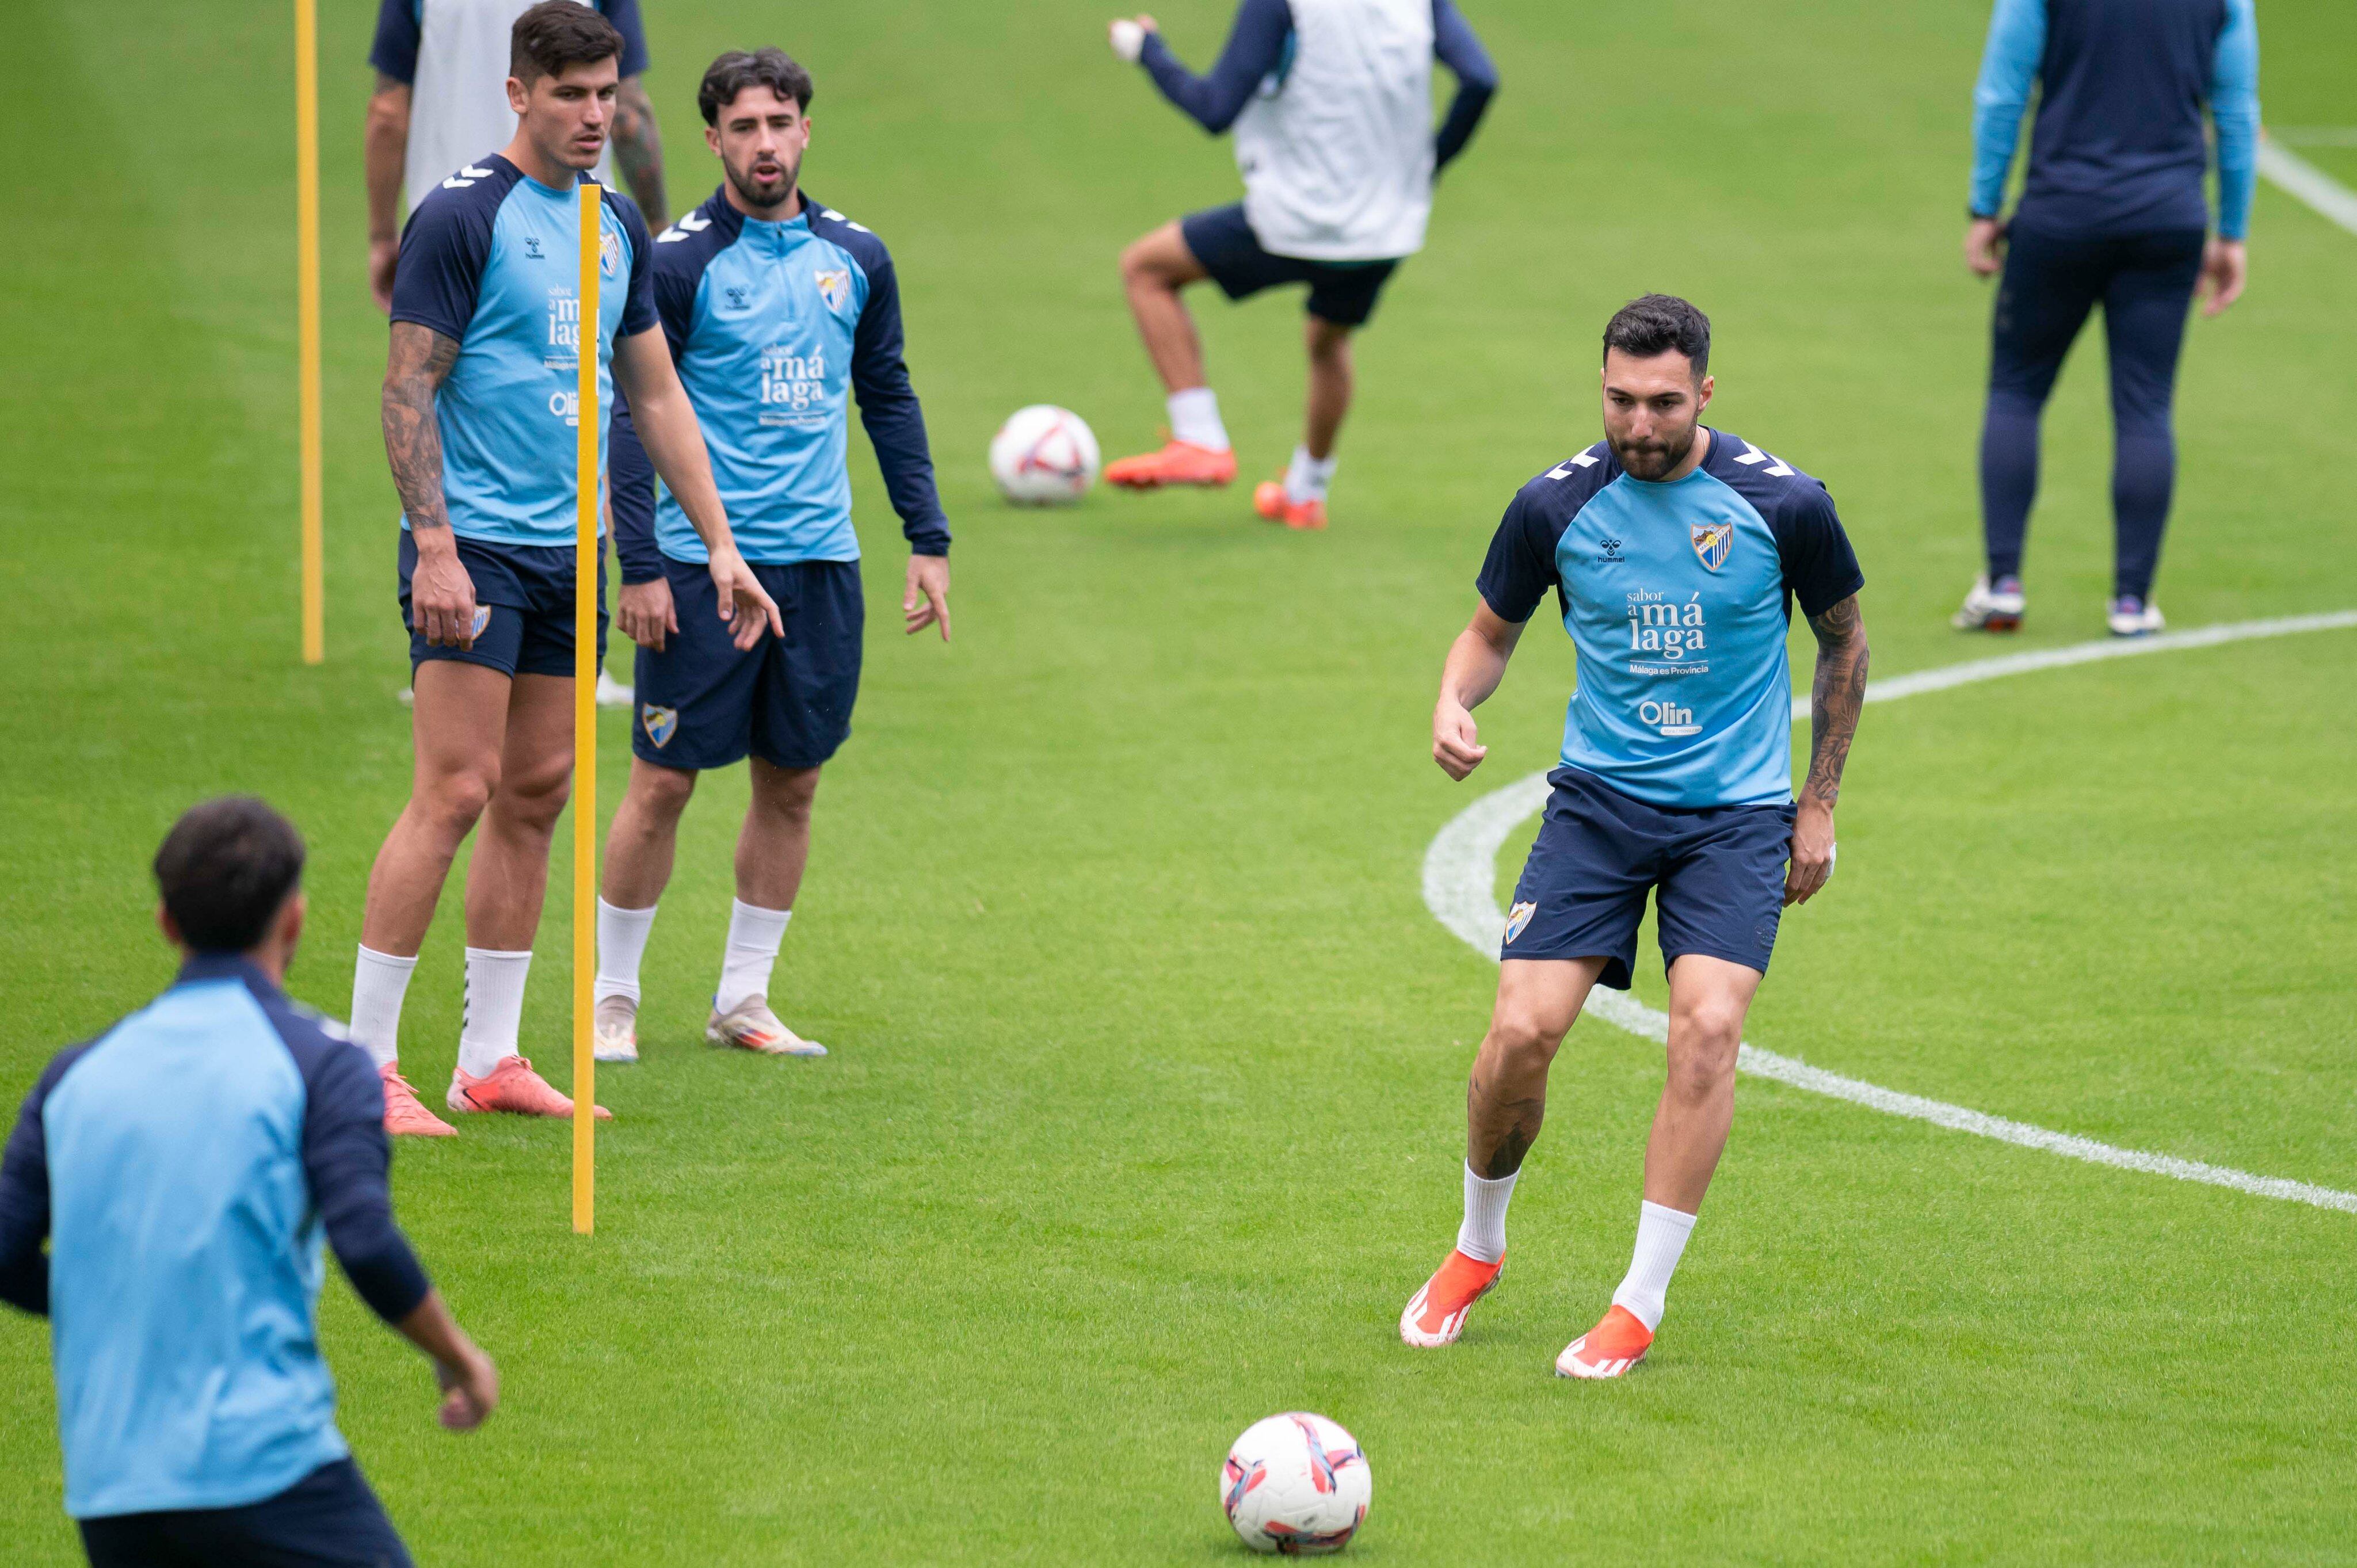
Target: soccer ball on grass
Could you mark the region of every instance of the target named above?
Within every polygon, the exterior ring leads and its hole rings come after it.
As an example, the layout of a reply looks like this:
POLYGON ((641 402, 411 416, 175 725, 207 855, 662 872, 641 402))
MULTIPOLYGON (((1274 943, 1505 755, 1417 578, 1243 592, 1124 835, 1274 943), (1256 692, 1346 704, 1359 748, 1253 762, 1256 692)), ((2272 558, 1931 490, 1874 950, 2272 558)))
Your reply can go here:
POLYGON ((1027 505, 1072 504, 1080 500, 1098 477, 1100 446, 1086 423, 1071 411, 1041 403, 1022 408, 1007 418, 991 443, 988 464, 998 489, 1009 502, 1027 505))
POLYGON ((1372 1496, 1372 1477, 1366 1458, 1351 1434, 1325 1417, 1307 1412, 1287 1412, 1256 1422, 1235 1441, 1223 1465, 1221 1482, 1222 1505, 1240 1538, 1255 1552, 1293 1555, 1320 1554, 1341 1551, 1363 1521, 1372 1496))

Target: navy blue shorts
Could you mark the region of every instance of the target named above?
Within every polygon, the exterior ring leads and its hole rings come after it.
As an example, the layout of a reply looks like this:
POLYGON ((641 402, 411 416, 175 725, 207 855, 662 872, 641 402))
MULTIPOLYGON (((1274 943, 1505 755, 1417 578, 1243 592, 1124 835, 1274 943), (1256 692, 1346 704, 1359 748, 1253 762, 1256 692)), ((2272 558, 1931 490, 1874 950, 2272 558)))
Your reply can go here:
POLYGON ((91 1568, 413 1568, 413 1560, 356 1464, 348 1458, 322 1466, 288 1489, 259 1502, 234 1508, 163 1511, 94 1518, 78 1521, 91 1568))
POLYGON ((1647 893, 1654 890, 1663 967, 1692 952, 1767 972, 1780 921, 1795 808, 1790 804, 1677 809, 1651 805, 1620 793, 1583 770, 1561 767, 1549 776, 1554 787, 1539 832, 1516 888, 1501 959, 1607 958, 1599 983, 1612 989, 1629 989, 1647 893))
POLYGON ((756 576, 779 607, 784 637, 764 636, 751 650, 738 650, 718 613, 717 594, 706 566, 663 558, 680 628, 662 652, 638 650, 635 678, 639 721, 632 734, 634 755, 656 765, 694 772, 730 765, 751 755, 783 769, 818 767, 831 757, 848 736, 863 658, 864 607, 858 563, 817 561, 752 565, 756 576))
MULTIPOLYGON (((410 630, 412 667, 434 659, 471 662, 494 668, 510 676, 525 673, 574 677, 576 550, 572 545, 544 547, 489 543, 460 537, 456 540, 458 557, 474 584, 479 628, 472 649, 431 645, 413 623, 411 584, 417 559, 414 538, 404 527, 399 542, 399 601, 404 626, 410 630)), ((602 667, 608 627, 603 566, 606 549, 601 540, 598 593, 598 657, 602 667)))
POLYGON ((1181 235, 1189 252, 1231 300, 1242 299, 1269 287, 1297 283, 1308 283, 1308 314, 1344 327, 1361 327, 1370 318, 1381 291, 1399 263, 1396 259, 1364 262, 1326 262, 1276 255, 1265 250, 1248 224, 1242 203, 1194 213, 1181 220, 1181 235))

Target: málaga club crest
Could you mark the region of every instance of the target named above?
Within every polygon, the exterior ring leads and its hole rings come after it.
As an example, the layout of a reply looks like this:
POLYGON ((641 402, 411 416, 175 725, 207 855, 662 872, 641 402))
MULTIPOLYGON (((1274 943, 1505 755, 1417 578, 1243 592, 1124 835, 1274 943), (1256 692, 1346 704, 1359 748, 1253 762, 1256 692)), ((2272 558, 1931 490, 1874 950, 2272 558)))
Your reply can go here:
POLYGON ((1720 568, 1731 552, 1735 530, 1732 522, 1691 524, 1691 541, 1697 556, 1707 570, 1715 573, 1720 568))

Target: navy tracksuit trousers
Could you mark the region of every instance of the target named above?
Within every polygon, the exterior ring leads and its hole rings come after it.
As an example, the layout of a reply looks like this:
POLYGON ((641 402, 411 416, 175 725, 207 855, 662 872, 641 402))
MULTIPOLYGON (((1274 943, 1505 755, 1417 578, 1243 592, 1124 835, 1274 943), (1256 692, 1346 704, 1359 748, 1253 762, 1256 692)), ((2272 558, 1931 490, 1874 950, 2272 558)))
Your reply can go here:
POLYGON ((2013 231, 1995 307, 1990 381, 1980 456, 1985 535, 1990 579, 2018 574, 2038 478, 2040 415, 2068 351, 2097 303, 2104 310, 2115 436, 2113 484, 2115 547, 2115 594, 2148 597, 2170 505, 2175 457, 2171 416, 2175 372, 2205 242, 2200 229, 2117 236, 2072 237, 2018 227, 2013 231))

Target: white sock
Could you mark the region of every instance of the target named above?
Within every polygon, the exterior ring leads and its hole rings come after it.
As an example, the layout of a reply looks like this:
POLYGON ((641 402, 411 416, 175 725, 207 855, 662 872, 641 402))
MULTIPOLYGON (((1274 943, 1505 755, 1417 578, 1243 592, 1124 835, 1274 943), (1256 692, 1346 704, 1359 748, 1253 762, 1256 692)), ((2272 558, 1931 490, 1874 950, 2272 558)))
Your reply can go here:
POLYGON ((1284 481, 1285 491, 1288 501, 1297 504, 1326 500, 1337 461, 1332 456, 1321 460, 1311 457, 1304 446, 1297 446, 1284 481))
POLYGON ((418 960, 414 956, 404 958, 379 952, 361 945, 358 949, 349 1028, 353 1039, 366 1048, 381 1069, 397 1062, 399 1025, 407 987, 418 960))
POLYGON ((611 996, 626 996, 635 1003, 641 997, 639 981, 641 961, 658 907, 651 906, 643 909, 623 909, 611 905, 599 897, 597 906, 597 971, 593 998, 599 1003, 611 996))
POLYGON ((1166 405, 1174 439, 1215 451, 1227 451, 1232 445, 1220 416, 1215 392, 1207 386, 1189 389, 1168 394, 1166 405))
POLYGON ((1665 1309, 1666 1291, 1697 1217, 1647 1201, 1641 1203, 1641 1212, 1632 1260, 1629 1272, 1612 1297, 1613 1304, 1626 1308, 1641 1321, 1650 1332, 1657 1328, 1665 1309))
POLYGON ((466 991, 457 1065, 470 1077, 479 1078, 490 1073, 501 1058, 518 1054, 518 1045, 525 984, 533 956, 531 950, 506 951, 468 947, 465 950, 466 991))
POLYGON ((770 910, 732 899, 732 912, 720 981, 715 995, 715 1010, 724 1015, 750 996, 767 996, 774 964, 792 910, 770 910))
POLYGON ((1467 1164, 1463 1169, 1464 1214, 1456 1245, 1457 1250, 1480 1262, 1493 1263, 1501 1259, 1505 1249, 1505 1218, 1519 1170, 1498 1179, 1482 1178, 1467 1164))

